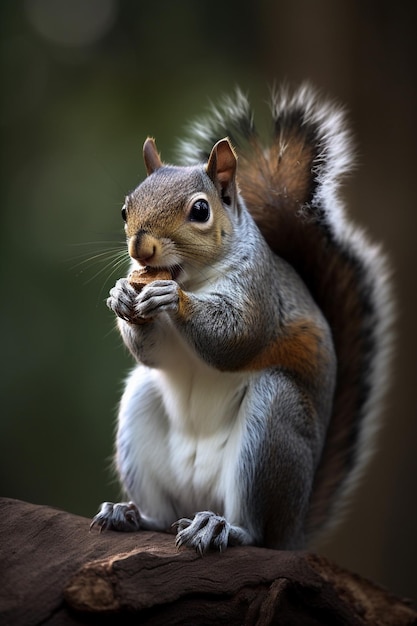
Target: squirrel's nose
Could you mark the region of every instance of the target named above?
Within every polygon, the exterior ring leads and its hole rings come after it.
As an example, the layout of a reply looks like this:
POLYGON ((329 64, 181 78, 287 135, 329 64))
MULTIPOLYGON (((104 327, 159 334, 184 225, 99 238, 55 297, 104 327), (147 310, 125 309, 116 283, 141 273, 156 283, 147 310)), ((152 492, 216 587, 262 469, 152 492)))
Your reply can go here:
POLYGON ((149 265, 151 261, 155 258, 158 248, 158 242, 154 237, 143 231, 139 231, 136 235, 130 238, 128 246, 130 257, 136 260, 142 265, 149 265))

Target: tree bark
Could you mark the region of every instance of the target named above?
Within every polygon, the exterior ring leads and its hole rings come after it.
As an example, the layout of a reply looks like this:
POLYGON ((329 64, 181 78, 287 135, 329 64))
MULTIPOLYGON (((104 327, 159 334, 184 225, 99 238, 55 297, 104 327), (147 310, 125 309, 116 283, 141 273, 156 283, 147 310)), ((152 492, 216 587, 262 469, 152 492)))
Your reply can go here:
POLYGON ((343 569, 320 556, 304 552, 277 551, 252 547, 234 547, 221 554, 213 553, 201 557, 189 550, 176 551, 173 535, 147 532, 125 533, 89 531, 90 520, 48 507, 2 498, 0 502, 0 623, 7 625, 35 625, 122 624, 170 625, 189 624, 193 626, 217 624, 266 626, 272 624, 317 626, 322 625, 409 625, 417 623, 417 611, 410 601, 398 598, 370 581, 343 569))

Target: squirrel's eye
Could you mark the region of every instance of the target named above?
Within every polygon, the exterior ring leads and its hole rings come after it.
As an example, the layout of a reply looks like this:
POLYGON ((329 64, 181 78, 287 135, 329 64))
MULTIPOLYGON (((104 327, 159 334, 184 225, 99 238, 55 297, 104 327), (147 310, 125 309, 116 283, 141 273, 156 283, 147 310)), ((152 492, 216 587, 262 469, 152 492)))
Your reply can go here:
POLYGON ((124 204, 121 210, 121 214, 122 218, 126 223, 127 219, 127 212, 126 207, 124 204))
POLYGON ((208 203, 204 198, 199 200, 195 201, 192 207, 189 215, 190 221, 198 222, 202 223, 208 221, 210 217, 210 208, 208 203))

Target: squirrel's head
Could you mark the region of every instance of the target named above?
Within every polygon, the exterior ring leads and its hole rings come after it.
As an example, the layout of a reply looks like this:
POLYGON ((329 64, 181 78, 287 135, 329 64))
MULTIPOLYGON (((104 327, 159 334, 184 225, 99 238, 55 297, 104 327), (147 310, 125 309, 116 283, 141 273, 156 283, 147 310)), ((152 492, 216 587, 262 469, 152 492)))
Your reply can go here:
POLYGON ((205 165, 180 167, 163 164, 153 139, 149 138, 145 141, 143 151, 147 177, 126 199, 122 210, 130 257, 141 266, 165 267, 173 269, 177 276, 182 269, 187 275, 211 265, 223 258, 230 242, 233 229, 232 220, 237 201, 236 175, 237 157, 228 139, 223 139, 215 144, 205 165))

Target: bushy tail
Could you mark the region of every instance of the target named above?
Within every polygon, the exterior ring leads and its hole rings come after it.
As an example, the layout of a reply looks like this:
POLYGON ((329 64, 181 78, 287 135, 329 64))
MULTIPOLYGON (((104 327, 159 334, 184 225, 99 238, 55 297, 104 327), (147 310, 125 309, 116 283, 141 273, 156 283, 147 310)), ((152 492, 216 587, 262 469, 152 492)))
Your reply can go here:
POLYGON ((342 506, 355 485, 372 450, 377 418, 381 410, 381 401, 388 382, 388 365, 391 342, 392 305, 386 259, 379 248, 369 242, 365 235, 348 221, 338 194, 341 177, 350 169, 352 162, 351 140, 344 124, 344 112, 340 108, 322 101, 310 87, 304 86, 291 95, 285 90, 273 93, 271 106, 273 127, 272 138, 265 146, 255 128, 253 116, 247 99, 239 90, 233 98, 226 99, 208 117, 192 126, 190 139, 183 141, 179 151, 187 164, 207 159, 213 143, 227 135, 238 153, 238 184, 247 206, 272 249, 292 265, 304 280, 328 321, 332 331, 338 362, 337 380, 332 417, 325 446, 313 489, 308 527, 311 537, 337 519, 342 506))

